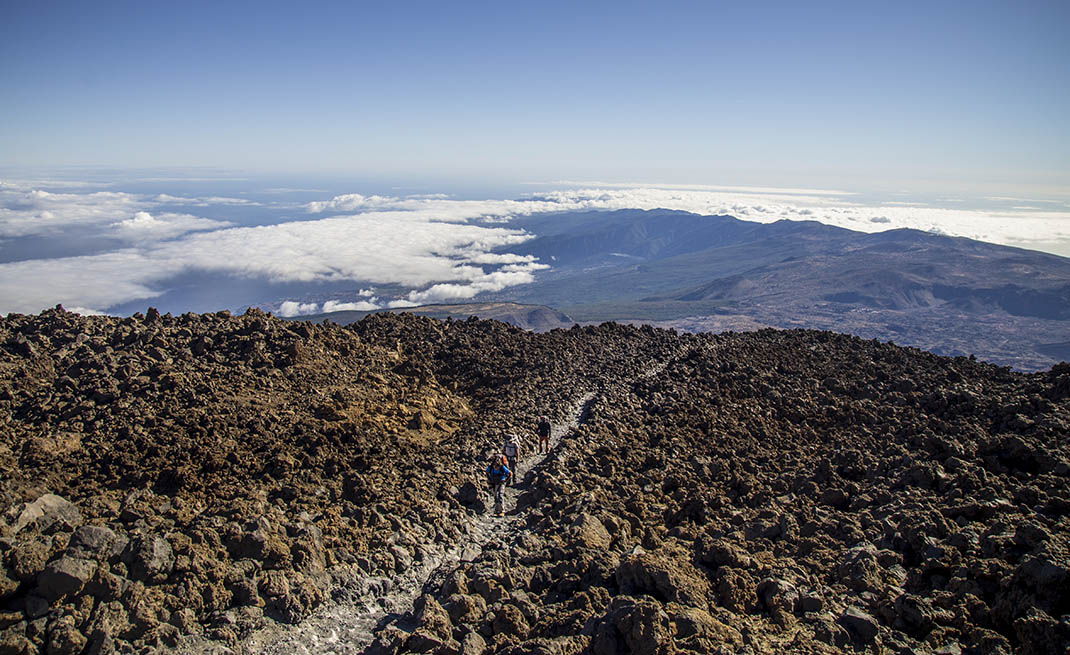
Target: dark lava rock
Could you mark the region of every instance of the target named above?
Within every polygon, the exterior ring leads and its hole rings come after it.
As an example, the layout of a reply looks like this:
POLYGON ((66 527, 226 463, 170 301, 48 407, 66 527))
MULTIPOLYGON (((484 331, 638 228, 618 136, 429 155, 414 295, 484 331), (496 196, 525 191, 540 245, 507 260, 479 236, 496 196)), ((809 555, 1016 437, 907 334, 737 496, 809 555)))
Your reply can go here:
POLYGON ((615 655, 619 653, 631 653, 635 655, 661 655, 671 652, 672 631, 669 618, 658 602, 652 600, 622 596, 613 600, 602 620, 596 625, 590 646, 591 652, 596 655, 615 655))
POLYGON ((877 621, 869 614, 855 607, 848 607, 839 618, 838 621, 850 634, 853 640, 861 644, 868 644, 874 641, 878 634, 879 628, 877 621))
POLYGON ((478 504, 482 504, 482 493, 479 487, 475 485, 472 481, 466 481, 457 492, 456 497, 461 504, 472 507, 478 504))
POLYGON ((437 321, 408 315, 373 316, 352 327, 280 321, 261 312, 84 318, 58 309, 0 319, 0 531, 2 644, 10 652, 148 652, 195 633, 240 651, 243 636, 266 621, 298 622, 351 579, 364 599, 407 591, 398 573, 438 566, 442 552, 463 552, 455 570, 437 570, 409 630, 378 629, 371 652, 424 651, 570 654, 585 652, 930 652, 1065 652, 1070 510, 1070 396, 1065 367, 1029 376, 987 364, 828 333, 796 330, 696 335, 611 324, 532 334, 493 321, 437 321), (592 393, 581 423, 540 467, 528 471, 512 517, 494 524, 483 515, 485 454, 499 447, 503 430, 529 435, 540 413, 563 424, 575 402, 592 393))
POLYGON ((121 554, 126 545, 127 541, 125 537, 121 537, 109 528, 101 526, 91 526, 83 525, 74 531, 68 545, 68 552, 73 556, 87 559, 108 560, 121 554))
POLYGON ((71 557, 63 557, 49 563, 37 578, 37 586, 36 593, 47 600, 52 601, 77 594, 91 579, 97 568, 97 563, 93 561, 71 557))
POLYGON ((26 529, 35 529, 41 532, 46 532, 58 530, 71 530, 82 524, 82 514, 75 505, 62 497, 54 494, 44 494, 32 502, 25 505, 19 510, 13 523, 13 530, 16 534, 26 529))
POLYGON ((124 557, 129 563, 130 573, 133 578, 151 582, 161 582, 167 579, 174 565, 175 559, 171 546, 167 540, 157 535, 150 535, 137 538, 130 543, 124 557))
POLYGON ((649 594, 666 602, 671 601, 695 607, 703 608, 707 606, 708 583, 696 573, 692 573, 668 558, 657 554, 643 554, 632 556, 622 562, 615 572, 615 578, 623 593, 634 595, 639 594, 649 594))
POLYGON ((75 626, 75 618, 69 615, 61 617, 55 622, 49 626, 46 653, 50 655, 78 655, 83 652, 88 640, 75 626))
POLYGON ((784 628, 794 622, 794 614, 796 606, 799 602, 799 593, 793 584, 784 580, 772 578, 768 578, 759 583, 757 590, 757 594, 761 602, 776 622, 784 628))

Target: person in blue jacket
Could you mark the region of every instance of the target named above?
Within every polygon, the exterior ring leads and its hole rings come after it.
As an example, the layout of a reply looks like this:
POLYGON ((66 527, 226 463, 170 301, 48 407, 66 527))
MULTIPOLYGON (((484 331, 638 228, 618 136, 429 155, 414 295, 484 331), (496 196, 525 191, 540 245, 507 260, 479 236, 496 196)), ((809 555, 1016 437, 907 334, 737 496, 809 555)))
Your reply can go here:
POLYGON ((504 489, 506 484, 513 472, 509 469, 505 455, 497 454, 492 457, 490 465, 487 468, 487 474, 488 482, 494 495, 494 512, 499 516, 504 515, 504 489))

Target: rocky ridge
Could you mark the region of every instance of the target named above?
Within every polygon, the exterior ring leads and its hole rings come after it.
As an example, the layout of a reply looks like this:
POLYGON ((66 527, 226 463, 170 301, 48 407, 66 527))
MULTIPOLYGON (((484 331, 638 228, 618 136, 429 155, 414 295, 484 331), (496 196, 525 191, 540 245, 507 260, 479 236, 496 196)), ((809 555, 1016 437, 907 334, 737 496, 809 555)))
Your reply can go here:
MULTIPOLYGON (((261 652, 252 635, 304 621, 318 609, 387 598, 414 568, 429 571, 398 594, 416 603, 378 604, 383 619, 366 635, 371 653, 1065 652, 1070 640, 1065 584, 1070 580, 1070 402, 1070 367, 1025 376, 996 366, 822 332, 765 330, 748 334, 691 335, 608 324, 536 335, 487 321, 442 322, 407 315, 371 317, 351 327, 284 322, 253 310, 245 315, 82 317, 58 310, 0 320, 0 466, 2 485, 0 653, 146 652, 206 643, 241 652, 261 652), (523 429, 545 410, 563 427, 584 395, 591 397, 587 420, 563 436, 553 456, 529 472, 501 529, 485 531, 478 471, 502 430, 523 429)), ((305 642, 310 652, 355 652, 329 635, 305 642)))

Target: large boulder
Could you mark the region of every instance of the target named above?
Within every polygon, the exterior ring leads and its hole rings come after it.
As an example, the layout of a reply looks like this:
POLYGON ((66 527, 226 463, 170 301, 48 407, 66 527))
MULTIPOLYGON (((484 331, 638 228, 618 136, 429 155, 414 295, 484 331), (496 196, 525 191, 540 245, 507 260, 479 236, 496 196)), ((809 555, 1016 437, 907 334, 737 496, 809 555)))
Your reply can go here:
POLYGON ((97 568, 97 563, 91 560, 65 556, 49 563, 37 577, 37 594, 51 602, 65 597, 77 595, 92 578, 97 568))
POLYGON ((426 594, 418 598, 414 606, 414 617, 422 629, 444 641, 448 641, 451 637, 453 626, 449 614, 433 596, 426 594))
POLYGON ((863 645, 872 643, 877 637, 879 630, 879 626, 876 620, 869 614, 855 607, 848 607, 837 620, 847 631, 855 643, 863 645))
POLYGON ((752 564, 752 559, 745 549, 736 543, 725 539, 713 538, 714 539, 704 537, 696 541, 696 556, 701 563, 714 568, 724 566, 747 570, 752 564))
POLYGON ((909 593, 901 594, 895 601, 894 606, 896 621, 895 625, 916 638, 923 639, 935 626, 939 613, 929 599, 909 593))
POLYGON ((882 570, 878 560, 876 548, 871 545, 852 548, 847 551, 838 566, 839 579, 843 580, 850 588, 857 592, 870 591, 877 591, 883 587, 882 570))
POLYGON ((595 517, 586 513, 579 515, 570 527, 569 533, 573 541, 586 548, 599 549, 605 549, 609 547, 612 541, 612 537, 601 522, 595 517))
POLYGON ((460 643, 460 651, 459 655, 483 655, 487 647, 486 641, 477 631, 473 630, 464 635, 460 643))
POLYGON ((459 489, 456 496, 457 501, 466 507, 478 513, 484 513, 487 508, 483 493, 477 485, 471 481, 466 481, 459 489))
POLYGON ((672 628, 668 614, 663 609, 660 603, 650 598, 636 598, 625 596, 619 596, 610 603, 606 613, 596 626, 590 645, 590 652, 594 655, 616 655, 620 653, 629 653, 633 655, 666 655, 672 651, 672 628))
POLYGON ((404 632, 399 628, 393 625, 388 625, 382 630, 378 632, 375 639, 364 652, 367 655, 396 655, 409 637, 409 633, 404 632))
POLYGON ((0 633, 0 653, 15 655, 32 655, 38 652, 36 646, 25 635, 25 622, 11 627, 0 633))
POLYGON ((83 652, 88 640, 75 626, 75 618, 69 614, 61 617, 49 626, 47 648, 48 655, 78 655, 83 652))
POLYGON ((786 580, 774 578, 766 578, 760 582, 757 588, 757 595, 762 604, 770 614, 776 623, 782 627, 788 627, 794 620, 794 613, 799 600, 799 594, 795 586, 786 580))
POLYGON ((477 623, 486 612, 487 605, 484 599, 480 596, 456 593, 449 596, 445 606, 452 624, 477 623))
POLYGON ((68 545, 68 554, 85 559, 91 559, 105 561, 119 555, 126 546, 128 541, 125 537, 121 537, 109 528, 101 526, 83 525, 76 529, 72 535, 68 545))
POLYGON ((1070 629, 1061 621, 1036 608, 1030 608, 1024 615, 1015 620, 1013 625, 1015 633, 1021 644, 1019 652, 1025 655, 1039 655, 1043 653, 1066 653, 1070 647, 1070 629))
POLYGON ((27 582, 35 579, 48 562, 51 550, 51 537, 45 537, 37 539, 22 541, 11 550, 10 557, 11 571, 16 581, 27 582))
POLYGON ((675 640, 683 640, 690 644, 692 650, 697 650, 701 652, 715 650, 716 646, 725 644, 742 645, 744 639, 738 630, 711 616, 707 611, 696 608, 671 605, 667 608, 675 628, 675 640))
POLYGON ((175 558, 172 548, 168 541, 159 535, 146 535, 133 540, 127 548, 124 557, 129 563, 130 573, 132 578, 154 583, 164 582, 173 570, 175 558))
POLYGON ((517 606, 512 604, 505 604, 499 610, 495 612, 492 624, 495 635, 502 635, 511 639, 524 639, 527 635, 530 628, 525 616, 517 606))
POLYGON ((735 613, 746 613, 757 603, 756 588, 756 583, 747 571, 725 566, 718 569, 713 580, 716 590, 716 597, 719 605, 735 613))
POLYGON ((34 501, 23 506, 17 514, 13 527, 14 533, 17 534, 23 530, 31 527, 43 532, 59 530, 72 530, 82 524, 82 515, 76 506, 60 496, 52 494, 44 494, 34 501))
POLYGON ((710 585, 694 568, 689 562, 682 562, 664 555, 655 553, 640 553, 627 558, 616 568, 615 577, 622 592, 629 595, 648 594, 665 602, 672 602, 700 608, 708 608, 707 595, 710 585))
POLYGON ((297 532, 296 538, 291 547, 291 556, 295 569, 312 574, 322 573, 326 567, 326 556, 322 531, 314 525, 307 525, 301 527, 297 532))

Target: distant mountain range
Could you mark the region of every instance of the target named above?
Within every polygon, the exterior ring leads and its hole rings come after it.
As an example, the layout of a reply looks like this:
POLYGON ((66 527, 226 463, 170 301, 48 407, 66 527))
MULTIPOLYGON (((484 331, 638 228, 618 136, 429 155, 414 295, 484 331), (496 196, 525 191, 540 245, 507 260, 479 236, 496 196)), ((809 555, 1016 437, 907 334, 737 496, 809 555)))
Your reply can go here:
MULTIPOLYGON (((508 251, 533 256, 552 267, 533 283, 479 296, 489 304, 444 305, 408 310, 440 316, 497 318, 530 329, 543 330, 572 322, 642 322, 692 331, 742 330, 770 326, 826 329, 918 347, 947 355, 970 355, 1025 370, 1039 370, 1070 357, 1070 258, 908 229, 863 233, 809 221, 783 221, 767 224, 667 210, 626 210, 611 212, 566 213, 517 218, 510 222, 537 237, 508 251), (551 307, 564 313, 553 317, 551 307)), ((338 313, 332 320, 358 320, 364 313, 338 313)))
POLYGON ((513 221, 538 237, 509 251, 536 256, 554 268, 535 283, 496 294, 492 298, 552 306, 580 321, 637 320, 693 330, 750 328, 761 326, 822 328, 916 346, 946 354, 970 354, 1025 369, 1045 368, 1070 354, 1070 258, 914 230, 862 233, 810 221, 748 222, 728 216, 704 216, 671 210, 625 211, 535 216, 513 221))
MULTIPOLYGON (((750 223, 727 216, 699 216, 681 211, 630 211, 536 218, 519 224, 541 236, 511 251, 534 255, 554 266, 554 275, 506 294, 568 310, 604 302, 649 303, 773 303, 826 302, 894 310, 950 305, 968 311, 1005 311, 1011 315, 1060 320, 1070 319, 1070 260, 1053 255, 905 229, 869 234, 806 221, 782 221, 771 224, 750 223)), ((686 305, 671 313, 686 315, 694 312, 686 305)))

